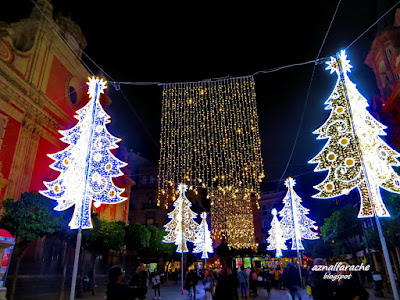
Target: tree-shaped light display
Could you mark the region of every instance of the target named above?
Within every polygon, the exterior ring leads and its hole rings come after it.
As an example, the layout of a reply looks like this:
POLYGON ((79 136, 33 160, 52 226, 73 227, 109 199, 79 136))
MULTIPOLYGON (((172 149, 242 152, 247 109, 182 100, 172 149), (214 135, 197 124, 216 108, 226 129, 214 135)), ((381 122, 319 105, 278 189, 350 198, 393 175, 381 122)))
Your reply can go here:
POLYGON ((325 103, 331 111, 330 115, 324 124, 313 133, 318 134, 318 139, 328 139, 325 146, 309 163, 319 163, 314 171, 329 171, 325 180, 315 187, 319 192, 313 197, 318 198, 330 198, 348 194, 352 189, 357 188, 360 196, 360 203, 359 218, 374 217, 376 222, 385 262, 395 300, 400 300, 387 246, 379 218, 391 217, 383 202, 380 192, 380 188, 396 193, 400 193, 400 178, 392 167, 400 165, 398 158, 400 154, 387 145, 380 137, 386 135, 385 131, 386 127, 375 119, 367 110, 368 105, 367 101, 357 89, 355 84, 350 80, 347 74, 352 68, 343 49, 336 57, 331 57, 326 69, 336 73, 338 77, 333 91, 325 103))
POLYGON ((202 253, 201 259, 208 259, 208 253, 206 252, 213 253, 213 249, 212 244, 213 243, 210 230, 208 229, 207 218, 207 214, 208 213, 204 212, 199 215, 202 219, 202 221, 199 227, 199 231, 196 234, 195 243, 194 241, 195 248, 193 249, 193 253, 202 253))
POLYGON ((105 125, 110 122, 110 117, 103 109, 99 100, 106 87, 106 82, 101 79, 94 77, 89 79, 88 86, 89 102, 82 108, 77 111, 75 118, 79 121, 72 129, 59 131, 62 135, 61 141, 70 145, 58 153, 47 155, 55 161, 49 167, 60 172, 58 178, 53 181, 44 183, 47 189, 39 192, 49 198, 57 201, 57 205, 54 209, 58 211, 66 210, 75 204, 73 216, 69 224, 71 229, 85 229, 92 228, 91 217, 91 205, 93 201, 96 207, 102 203, 113 204, 121 202, 128 199, 120 195, 125 190, 114 185, 112 178, 123 175, 120 169, 127 165, 115 157, 109 150, 118 148, 116 143, 121 140, 113 136, 108 132, 105 125))
POLYGON ((325 180, 314 187, 320 191, 313 197, 318 198, 330 198, 348 194, 352 189, 357 188, 361 199, 359 217, 389 217, 390 215, 383 202, 380 192, 380 187, 392 192, 400 193, 400 178, 393 169, 394 166, 399 166, 400 164, 397 158, 400 154, 387 145, 380 136, 386 135, 385 131, 386 127, 376 120, 367 110, 368 104, 366 99, 360 94, 355 85, 346 74, 352 70, 345 52, 341 51, 337 58, 331 56, 327 69, 337 74, 338 78, 333 91, 326 102, 326 108, 331 110, 330 115, 324 124, 313 133, 318 134, 317 139, 328 139, 325 146, 309 163, 319 163, 314 171, 329 171, 325 180))
POLYGON ((271 228, 268 232, 270 236, 266 239, 269 244, 266 250, 275 250, 276 248, 276 257, 281 257, 282 255, 282 250, 287 250, 287 247, 285 243, 285 238, 283 232, 282 226, 279 221, 277 217, 277 211, 274 207, 271 212, 273 216, 273 218, 271 224, 271 228))
POLYGON ((315 225, 315 222, 306 216, 309 212, 309 210, 301 205, 302 200, 296 193, 294 190, 295 180, 290 177, 285 181, 285 185, 288 190, 286 195, 283 200, 284 205, 283 209, 279 212, 279 216, 282 217, 280 222, 282 226, 285 240, 292 239, 292 250, 305 250, 300 239, 309 239, 311 240, 319 238, 317 234, 310 229, 316 230, 319 228, 315 225))
POLYGON ((191 242, 195 242, 196 232, 199 231, 199 225, 193 220, 198 215, 189 208, 193 205, 189 201, 186 196, 186 192, 189 186, 182 184, 178 185, 179 196, 177 200, 172 205, 176 208, 167 215, 172 220, 165 225, 164 226, 168 234, 164 238, 163 242, 168 243, 174 243, 178 246, 176 251, 180 253, 188 252, 187 241, 191 242))

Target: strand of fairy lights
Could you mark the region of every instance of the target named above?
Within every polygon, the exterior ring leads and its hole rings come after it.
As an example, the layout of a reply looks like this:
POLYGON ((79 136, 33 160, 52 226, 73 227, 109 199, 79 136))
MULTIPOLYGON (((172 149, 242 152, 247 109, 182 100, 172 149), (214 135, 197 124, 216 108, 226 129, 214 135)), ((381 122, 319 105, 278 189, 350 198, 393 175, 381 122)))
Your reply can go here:
MULTIPOLYGON (((175 182, 185 182, 197 195, 199 187, 207 190, 207 198, 211 199, 211 204, 222 211, 217 219, 212 217, 213 236, 217 238, 232 235, 227 227, 232 226, 220 223, 234 223, 229 216, 238 216, 244 214, 251 214, 251 194, 255 194, 255 199, 260 197, 260 183, 264 175, 261 154, 261 143, 258 125, 258 118, 255 97, 254 80, 252 76, 244 78, 237 78, 218 81, 169 84, 164 85, 162 109, 161 144, 158 181, 159 186, 158 205, 162 203, 167 207, 169 201, 174 201, 177 197, 171 190, 175 182), (227 201, 224 195, 228 190, 235 202, 242 204, 227 207, 227 201), (240 197, 245 201, 239 202, 240 197)), ((243 221, 254 234, 254 227, 250 221, 243 221)), ((244 244, 254 244, 253 238, 248 237, 249 242, 244 244)), ((241 242, 234 242, 236 246, 240 247, 241 242)))

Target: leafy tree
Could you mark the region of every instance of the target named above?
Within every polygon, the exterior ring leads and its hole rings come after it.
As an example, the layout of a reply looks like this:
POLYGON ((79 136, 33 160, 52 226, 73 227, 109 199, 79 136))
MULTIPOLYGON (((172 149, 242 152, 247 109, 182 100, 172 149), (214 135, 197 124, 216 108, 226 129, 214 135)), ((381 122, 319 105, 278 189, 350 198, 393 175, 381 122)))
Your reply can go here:
POLYGON ((11 199, 7 199, 3 201, 3 206, 4 212, 0 221, 0 227, 1 227, 11 232, 16 238, 16 250, 17 258, 15 266, 12 285, 9 298, 13 300, 20 264, 30 243, 39 239, 49 234, 53 234, 62 230, 66 225, 64 218, 65 214, 53 210, 55 203, 43 196, 35 193, 24 193, 18 201, 14 201, 11 199))
POLYGON ((135 251, 139 254, 141 255, 145 252, 143 251, 149 247, 151 233, 147 227, 141 224, 137 223, 132 223, 125 227, 125 235, 124 242, 126 245, 126 249, 131 251, 135 251))
POLYGON ((333 256, 334 254, 334 250, 333 245, 331 241, 327 242, 322 239, 317 239, 319 240, 311 241, 307 240, 303 241, 305 249, 304 252, 305 255, 310 257, 317 258, 328 258, 333 256))
POLYGON ((164 238, 167 234, 164 228, 160 228, 153 226, 149 228, 148 228, 150 232, 149 251, 152 255, 157 257, 161 257, 165 259, 170 258, 175 254, 175 246, 174 244, 166 243, 162 242, 164 238))
POLYGON ((125 223, 118 221, 108 221, 99 219, 95 219, 94 224, 94 228, 88 231, 88 234, 86 242, 86 246, 87 250, 98 255, 107 254, 109 250, 119 251, 124 244, 125 232, 125 223))
POLYGON ((339 254, 337 250, 346 251, 352 253, 354 258, 356 251, 355 246, 352 241, 356 235, 361 234, 362 232, 360 221, 357 217, 357 210, 351 207, 346 206, 336 211, 328 218, 324 219, 324 224, 321 228, 321 236, 325 242, 329 242, 335 244, 334 249, 336 249, 336 253, 333 254, 339 254))
MULTIPOLYGON (((91 262, 91 270, 93 274, 93 281, 95 278, 95 263, 96 257, 103 254, 107 254, 111 250, 120 251, 124 243, 125 231, 125 223, 121 221, 108 221, 96 218, 93 221, 94 226, 93 229, 84 232, 86 236, 84 237, 85 243, 85 248, 92 253, 91 262)), ((95 293, 94 288, 96 284, 92 283, 92 295, 96 294, 95 293)))
POLYGON ((385 199, 385 203, 391 215, 391 218, 381 218, 381 222, 384 233, 387 241, 390 247, 400 247, 400 222, 399 224, 400 216, 400 195, 391 193, 384 191, 382 193, 385 199))

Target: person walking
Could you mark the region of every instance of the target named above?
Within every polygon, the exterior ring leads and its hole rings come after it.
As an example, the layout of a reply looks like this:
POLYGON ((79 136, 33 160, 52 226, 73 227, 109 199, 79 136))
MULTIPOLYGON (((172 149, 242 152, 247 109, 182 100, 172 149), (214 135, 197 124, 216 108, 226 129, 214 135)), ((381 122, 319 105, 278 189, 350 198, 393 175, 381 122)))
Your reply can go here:
POLYGON ((272 283, 272 280, 268 269, 267 268, 264 272, 264 287, 267 291, 267 294, 269 298, 271 294, 272 283))
POLYGON ((186 281, 185 286, 189 293, 190 298, 192 298, 196 299, 196 287, 198 283, 198 277, 196 273, 192 270, 188 272, 186 276, 186 281), (193 291, 193 296, 191 293, 192 289, 193 291))
POLYGON ((125 272, 121 266, 112 266, 108 272, 109 282, 107 285, 107 289, 106 294, 107 300, 126 300, 135 299, 136 296, 140 299, 145 299, 147 290, 140 287, 133 287, 126 284, 125 272))
POLYGON ((237 277, 239 281, 239 284, 242 298, 243 297, 247 297, 247 293, 248 277, 245 271, 241 269, 238 273, 237 277))
POLYGON ((286 288, 288 289, 291 295, 292 299, 293 300, 295 300, 297 295, 299 300, 302 300, 301 293, 301 285, 302 283, 300 277, 299 270, 295 267, 293 263, 288 263, 288 265, 283 275, 283 280, 284 278, 286 288))
MULTIPOLYGON (((344 275, 351 275, 350 279, 339 279, 336 286, 335 291, 335 299, 346 300, 355 300, 353 299, 362 300, 369 300, 369 294, 358 279, 356 275, 355 277, 350 271, 346 269, 339 272, 339 274, 344 275)), ((348 266, 347 262, 343 264, 348 266)))
POLYGON ((281 286, 281 284, 282 270, 280 266, 277 266, 274 271, 274 287, 275 285, 278 289, 282 289, 281 286))
POLYGON ((231 269, 227 268, 222 268, 218 277, 218 282, 216 287, 214 300, 226 300, 228 299, 233 300, 238 300, 237 286, 235 283, 236 279, 237 278, 232 275, 232 273, 231 269))
POLYGON ((158 272, 154 272, 152 279, 153 286, 151 287, 154 289, 154 293, 155 293, 154 299, 161 299, 160 292, 160 277, 158 272), (158 298, 157 295, 157 290, 158 292, 158 298))
POLYGON ((257 297, 258 295, 257 287, 258 279, 258 275, 255 269, 252 269, 251 274, 250 272, 249 283, 249 292, 250 296, 252 296, 257 297))
POLYGON ((206 296, 206 299, 212 299, 214 294, 213 292, 215 285, 215 278, 212 271, 210 269, 206 269, 204 273, 204 276, 203 283, 206 296), (211 298, 210 296, 211 294, 211 298))
MULTIPOLYGON (((323 278, 325 272, 317 271, 311 271, 311 273, 309 277, 309 281, 311 289, 311 294, 314 300, 333 300, 334 298, 334 285, 332 281, 331 280, 327 280, 323 278)), ((320 258, 316 258, 314 261, 314 266, 317 265, 326 265, 326 263, 324 259, 320 258)))

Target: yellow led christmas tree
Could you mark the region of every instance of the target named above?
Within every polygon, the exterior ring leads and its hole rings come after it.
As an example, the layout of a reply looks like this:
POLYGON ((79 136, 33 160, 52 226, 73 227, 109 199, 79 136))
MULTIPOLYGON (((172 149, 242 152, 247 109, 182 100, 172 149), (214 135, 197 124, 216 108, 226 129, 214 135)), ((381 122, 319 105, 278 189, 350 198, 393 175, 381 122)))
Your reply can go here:
POLYGON ((309 162, 318 164, 314 171, 329 171, 327 176, 323 182, 314 187, 320 191, 313 197, 318 198, 330 198, 348 194, 352 189, 357 188, 361 199, 359 217, 389 217, 390 215, 383 202, 380 192, 381 187, 391 192, 400 193, 400 178, 392 168, 400 165, 397 159, 400 155, 383 141, 380 136, 384 136, 386 127, 376 120, 367 110, 368 105, 367 101, 357 89, 355 84, 350 80, 347 74, 352 69, 344 50, 337 57, 331 57, 327 69, 337 74, 338 78, 334 90, 326 101, 327 109, 331 110, 330 116, 323 125, 313 133, 318 134, 318 139, 328 139, 325 147, 309 162))
POLYGON ((189 186, 182 184, 178 185, 179 196, 177 200, 172 204, 175 208, 172 212, 168 213, 168 217, 172 220, 164 226, 168 234, 164 238, 163 242, 168 243, 175 243, 178 247, 176 251, 180 253, 188 252, 187 241, 191 242, 195 242, 196 232, 200 229, 198 224, 193 220, 198 215, 189 208, 193 205, 189 201, 186 196, 186 192, 189 186))
POLYGON ((284 206, 278 215, 283 218, 279 221, 283 230, 284 240, 292 239, 292 250, 304 250, 301 240, 303 239, 314 240, 319 238, 317 233, 313 231, 318 229, 317 223, 306 216, 310 210, 301 205, 302 200, 300 196, 294 191, 295 179, 290 177, 285 180, 285 185, 287 188, 287 193, 284 198, 283 201, 284 206))

